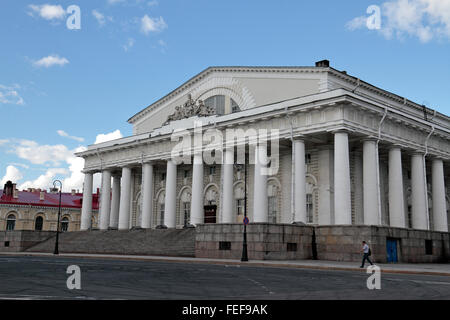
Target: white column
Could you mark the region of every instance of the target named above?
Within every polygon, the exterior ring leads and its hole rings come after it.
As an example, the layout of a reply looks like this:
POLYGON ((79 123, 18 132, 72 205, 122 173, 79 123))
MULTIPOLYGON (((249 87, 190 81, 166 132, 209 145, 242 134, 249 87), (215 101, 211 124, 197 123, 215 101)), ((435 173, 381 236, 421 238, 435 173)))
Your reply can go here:
POLYGON ((335 224, 340 225, 351 225, 352 221, 351 216, 351 204, 350 181, 349 151, 348 140, 348 136, 347 132, 339 131, 334 133, 334 182, 335 224))
POLYGON ((426 197, 426 190, 424 172, 424 158, 422 153, 416 153, 411 156, 411 186, 412 216, 412 228, 417 229, 427 230, 428 228, 427 218, 426 197))
POLYGON ((100 213, 100 217, 99 230, 107 230, 109 226, 110 219, 111 201, 111 171, 105 169, 102 173, 101 197, 100 213))
POLYGON ((294 153, 294 222, 300 222, 305 223, 307 222, 306 209, 306 183, 305 160, 305 142, 301 139, 295 139, 293 143, 294 153))
POLYGON ((353 180, 354 200, 355 220, 355 224, 360 225, 364 224, 364 214, 363 191, 363 159, 361 151, 357 150, 358 151, 354 151, 354 175, 353 180))
POLYGON ((263 144, 259 144, 255 149, 254 181, 254 185, 253 220, 255 222, 268 222, 268 204, 267 181, 267 176, 265 170, 267 162, 267 146, 263 144))
POLYGON ((432 160, 432 200, 434 231, 448 232, 447 211, 446 204, 445 189, 444 174, 443 163, 442 159, 436 159, 438 158, 432 160))
POLYGON ((119 228, 118 227, 119 215, 120 195, 121 181, 121 176, 117 174, 116 173, 113 177, 112 196, 111 204, 110 223, 109 221, 110 228, 115 229, 119 228))
POLYGON ((168 159, 167 164, 166 180, 165 201, 164 225, 170 228, 176 228, 176 187, 177 171, 177 167, 174 161, 168 159))
POLYGON ((193 165, 192 186, 191 211, 190 223, 193 225, 202 224, 204 223, 204 216, 203 193, 203 162, 202 153, 198 153, 194 155, 193 165))
POLYGON ((389 150, 389 175, 388 179, 389 189, 389 214, 390 226, 393 227, 405 228, 406 226, 405 212, 404 203, 402 167, 401 156, 401 151, 400 147, 394 146, 389 150))
POLYGON ((141 189, 142 201, 142 214, 141 227, 147 229, 151 227, 151 223, 153 214, 153 192, 154 194, 153 185, 153 165, 150 163, 144 163, 142 169, 142 185, 141 189))
POLYGON ((222 223, 230 223, 237 222, 233 215, 234 210, 233 209, 233 195, 234 165, 234 148, 229 148, 224 151, 224 162, 222 167, 224 172, 223 175, 223 206, 222 204, 223 219, 222 223))
POLYGON ((334 223, 334 156, 333 147, 329 146, 325 146, 323 147, 319 147, 318 158, 318 178, 319 182, 318 191, 319 195, 318 210, 318 225, 330 225, 334 223))
POLYGON ((83 231, 87 230, 91 228, 92 210, 92 199, 93 177, 93 173, 85 173, 83 189, 83 197, 81 219, 81 223, 80 230, 83 231))
POLYGON ((379 225, 380 217, 380 205, 379 201, 380 197, 380 192, 378 182, 378 157, 376 141, 372 139, 368 139, 363 141, 363 199, 364 225, 379 225))
POLYGON ((120 196, 119 217, 119 221, 118 230, 126 230, 130 229, 129 216, 130 218, 130 209, 131 187, 131 168, 123 167, 122 170, 122 174, 121 189, 120 196))

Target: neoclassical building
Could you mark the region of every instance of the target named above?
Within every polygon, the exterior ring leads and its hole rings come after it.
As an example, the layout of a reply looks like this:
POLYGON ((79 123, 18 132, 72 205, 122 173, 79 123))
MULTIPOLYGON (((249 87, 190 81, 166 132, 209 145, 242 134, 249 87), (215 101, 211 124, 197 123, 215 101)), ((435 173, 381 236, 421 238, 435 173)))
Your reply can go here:
POLYGON ((326 59, 311 67, 210 67, 127 120, 133 127, 133 136, 90 146, 77 155, 85 159, 85 173, 81 230, 91 229, 93 174, 102 174, 99 222, 100 230, 160 227, 177 228, 206 223, 241 223, 245 211, 251 222, 298 223, 321 225, 374 225, 448 232, 447 164, 450 158, 450 122, 447 116, 330 67, 326 59), (194 141, 199 134, 202 145, 191 144, 190 153, 183 162, 174 159, 173 154, 180 144, 180 132, 194 141), (211 146, 208 132, 223 132, 223 140, 214 142, 217 151, 207 152, 217 160, 211 163, 203 151, 211 146), (252 141, 251 132, 277 132, 272 141, 252 141), (239 151, 247 144, 247 165, 238 165, 239 151), (227 130, 235 133, 231 148, 226 136, 227 130), (261 169, 276 168, 268 173, 261 169), (260 160, 268 157, 270 162, 260 160))

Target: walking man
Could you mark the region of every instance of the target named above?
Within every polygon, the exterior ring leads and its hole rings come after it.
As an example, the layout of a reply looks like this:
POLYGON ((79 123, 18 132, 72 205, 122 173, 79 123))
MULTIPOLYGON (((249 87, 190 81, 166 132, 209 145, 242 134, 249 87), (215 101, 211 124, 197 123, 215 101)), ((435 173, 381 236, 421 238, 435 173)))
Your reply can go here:
POLYGON ((369 257, 371 254, 370 250, 371 251, 369 247, 365 241, 362 242, 363 245, 361 251, 362 253, 363 251, 363 255, 362 266, 361 264, 360 268, 364 268, 364 266, 366 259, 372 266, 373 264, 369 257))

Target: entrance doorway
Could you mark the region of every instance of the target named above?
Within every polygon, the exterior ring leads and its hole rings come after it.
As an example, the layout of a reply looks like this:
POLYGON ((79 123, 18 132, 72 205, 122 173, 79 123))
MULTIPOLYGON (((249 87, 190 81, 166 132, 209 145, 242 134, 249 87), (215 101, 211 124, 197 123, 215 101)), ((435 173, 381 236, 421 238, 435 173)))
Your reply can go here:
POLYGON ((205 205, 204 208, 204 222, 205 224, 210 223, 216 223, 216 217, 217 205, 205 205))
POLYGON ((397 239, 389 239, 389 237, 386 241, 387 263, 396 263, 398 262, 397 245, 397 239))

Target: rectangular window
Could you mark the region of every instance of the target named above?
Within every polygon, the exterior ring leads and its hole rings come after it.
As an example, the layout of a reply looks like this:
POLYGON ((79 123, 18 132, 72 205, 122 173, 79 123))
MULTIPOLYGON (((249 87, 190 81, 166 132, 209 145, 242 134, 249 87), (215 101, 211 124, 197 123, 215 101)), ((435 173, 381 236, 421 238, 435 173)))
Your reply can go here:
POLYGON ((185 226, 189 225, 190 221, 190 207, 191 203, 189 202, 185 202, 183 203, 184 221, 184 226, 185 226))
POLYGON ((189 170, 185 170, 184 173, 184 178, 189 178, 189 170))
POLYGON ((164 220, 165 204, 163 203, 161 204, 160 205, 160 210, 159 221, 159 225, 163 225, 164 224, 164 220))
POLYGON ((276 223, 277 217, 277 197, 273 196, 269 196, 271 197, 268 197, 268 211, 269 223, 276 223))
POLYGON ((237 199, 236 202, 236 209, 237 215, 244 215, 244 199, 237 199))
POLYGON ((433 245, 432 240, 425 240, 425 254, 428 255, 432 255, 433 253, 433 245))
POLYGON ((10 242, 9 241, 5 241, 4 244, 5 247, 9 247, 10 246, 10 242))
POLYGON ((309 223, 313 223, 313 199, 312 194, 306 194, 306 204, 307 222, 309 223))
POLYGON ((312 154, 309 153, 305 154, 305 164, 307 164, 307 165, 311 163, 311 155, 312 154))
POLYGON ((293 252, 297 251, 297 243, 287 243, 287 251, 289 252, 293 252))
POLYGON ((227 241, 220 241, 219 244, 219 250, 231 250, 231 242, 227 241))
POLYGON ((214 166, 210 166, 209 169, 209 175, 214 175, 216 172, 216 167, 214 166))
POLYGON ((164 181, 166 180, 166 173, 162 173, 161 176, 161 180, 164 181))

